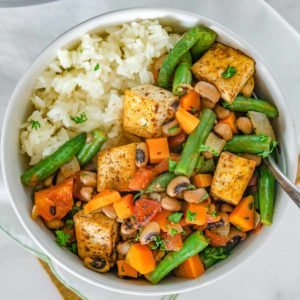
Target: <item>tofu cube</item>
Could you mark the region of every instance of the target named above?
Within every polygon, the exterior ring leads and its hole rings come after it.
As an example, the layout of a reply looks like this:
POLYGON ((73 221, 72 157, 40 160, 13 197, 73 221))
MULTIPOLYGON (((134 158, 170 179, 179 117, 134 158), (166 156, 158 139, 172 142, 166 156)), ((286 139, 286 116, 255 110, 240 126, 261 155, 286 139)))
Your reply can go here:
POLYGON ((132 143, 127 145, 106 149, 100 152, 98 157, 97 188, 99 192, 107 188, 122 192, 125 191, 130 191, 129 187, 129 182, 135 173, 137 169, 135 162, 136 152, 136 143, 132 143))
POLYGON ((213 178, 211 187, 210 191, 212 196, 216 199, 219 199, 234 205, 237 205, 242 198, 245 190, 252 176, 255 169, 255 161, 246 159, 235 155, 231 153, 227 152, 222 152, 219 159, 213 178))
POLYGON ((237 95, 242 89, 255 71, 255 61, 241 52, 217 42, 192 66, 192 72, 198 80, 203 80, 215 85, 218 90, 220 91, 222 99, 232 103, 237 95), (230 66, 235 68, 237 72, 231 78, 223 78, 222 73, 230 66))
POLYGON ((178 105, 178 98, 169 91, 163 89, 149 84, 143 85, 125 91, 123 125, 124 130, 135 135, 147 138, 161 137, 162 133, 162 124, 168 119, 174 116, 175 110, 174 105, 178 105))
POLYGON ((109 218, 101 212, 90 214, 85 214, 83 210, 80 210, 74 217, 74 223, 76 235, 78 251, 78 255, 83 259, 88 258, 99 258, 105 261, 105 265, 103 269, 106 271, 108 271, 110 267, 114 265, 116 261, 116 252, 115 250, 118 239, 118 223, 113 219, 109 218))

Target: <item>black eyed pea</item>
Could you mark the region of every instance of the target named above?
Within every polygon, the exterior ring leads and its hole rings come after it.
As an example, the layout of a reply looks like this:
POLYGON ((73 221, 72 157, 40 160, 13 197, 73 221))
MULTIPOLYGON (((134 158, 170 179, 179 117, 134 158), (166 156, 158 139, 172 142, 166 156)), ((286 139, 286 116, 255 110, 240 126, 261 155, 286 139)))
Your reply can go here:
POLYGON ((148 244, 149 243, 153 240, 155 236, 159 235, 160 231, 160 227, 158 223, 153 221, 151 222, 149 222, 143 229, 140 235, 140 237, 139 239, 142 245, 148 244))
POLYGON ((85 266, 97 272, 101 272, 100 273, 109 271, 110 267, 110 265, 104 258, 98 257, 85 257, 83 261, 85 266))
POLYGON ((162 127, 162 131, 165 136, 175 136, 179 134, 182 130, 178 123, 176 119, 170 119, 165 122, 162 127))
POLYGON ((253 130, 253 127, 250 119, 246 117, 240 117, 236 120, 237 128, 245 134, 251 134, 253 130))
POLYGON ((206 199, 208 198, 208 194, 205 188, 197 188, 199 189, 185 191, 184 194, 184 200, 188 202, 189 203, 200 203, 206 199))
POLYGON ((132 243, 129 241, 124 241, 126 242, 121 242, 117 245, 117 249, 118 253, 124 256, 126 256, 127 253, 129 249, 130 248, 132 243))
POLYGON ((97 174, 93 172, 87 171, 82 171, 80 174, 80 180, 83 185, 87 187, 96 187, 97 185, 97 174))
POLYGON ((219 123, 214 126, 214 132, 218 134, 220 137, 226 141, 231 140, 233 136, 232 130, 231 129, 229 125, 224 123, 219 123))
POLYGON ((180 201, 179 201, 175 198, 167 196, 166 196, 162 198, 161 203, 163 209, 173 212, 179 211, 181 208, 181 206, 180 201))
POLYGON ((138 143, 136 146, 136 152, 135 161, 136 165, 138 168, 143 167, 147 165, 149 160, 149 156, 148 147, 146 143, 142 142, 143 143, 138 143))
POLYGON ((209 83, 205 81, 201 81, 197 82, 194 88, 194 89, 201 97, 206 99, 210 101, 215 104, 219 101, 221 95, 219 91, 214 85, 209 83))
POLYGON ((85 186, 81 188, 80 193, 81 199, 86 202, 90 201, 91 200, 93 195, 94 189, 93 187, 91 187, 85 186))
POLYGON ((214 111, 218 119, 225 119, 230 116, 230 111, 222 106, 218 104, 215 108, 214 111))
POLYGON ((167 187, 167 192, 168 196, 172 197, 176 197, 177 196, 182 192, 188 189, 188 188, 190 184, 190 179, 186 176, 178 176, 176 177, 170 181, 167 187))

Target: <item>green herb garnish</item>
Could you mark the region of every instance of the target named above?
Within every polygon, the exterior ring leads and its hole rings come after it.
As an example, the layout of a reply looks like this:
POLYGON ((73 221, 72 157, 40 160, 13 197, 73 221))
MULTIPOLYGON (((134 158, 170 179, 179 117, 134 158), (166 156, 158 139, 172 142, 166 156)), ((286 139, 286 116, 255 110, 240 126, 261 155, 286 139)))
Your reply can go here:
POLYGON ((195 190, 196 188, 196 186, 192 184, 189 184, 187 187, 188 190, 195 190))
POLYGON ((30 122, 32 129, 36 129, 36 130, 41 127, 41 124, 38 122, 40 121, 32 120, 30 122))
POLYGON ((269 150, 266 150, 259 154, 261 156, 264 158, 265 158, 271 154, 274 150, 276 147, 278 143, 278 142, 273 140, 272 142, 271 140, 271 145, 269 150))
POLYGON ((195 212, 193 212, 189 210, 187 210, 187 220, 190 221, 194 221, 197 215, 197 213, 195 212))
POLYGON ((179 223, 183 215, 184 214, 179 212, 176 212, 172 213, 172 214, 168 216, 168 220, 172 222, 173 223, 179 223))
POLYGON ((199 149, 198 149, 200 153, 203 152, 207 151, 211 152, 214 156, 218 156, 219 155, 218 151, 215 151, 217 150, 211 148, 210 146, 202 144, 200 144, 199 149))
POLYGON ((99 70, 100 66, 99 67, 99 63, 97 63, 94 68, 94 72, 95 71, 99 70))
POLYGON ((74 122, 78 124, 86 122, 88 118, 87 117, 85 112, 84 112, 80 114, 80 116, 71 117, 71 118, 74 122))
POLYGON ((66 219, 66 225, 68 229, 72 229, 72 228, 74 225, 74 221, 72 219, 68 219, 67 221, 66 219))
POLYGON ((179 127, 179 125, 176 125, 168 129, 168 133, 171 134, 175 133, 179 127))
POLYGON ((71 237, 71 235, 66 233, 62 230, 56 230, 55 232, 56 236, 55 241, 56 239, 57 244, 62 247, 65 247, 69 241, 71 237))
POLYGON ((154 236, 153 241, 155 244, 150 246, 151 249, 154 250, 161 248, 159 249, 164 250, 166 250, 164 242, 159 235, 155 235, 157 236, 154 236))
POLYGON ((177 233, 178 235, 178 232, 176 228, 171 228, 169 232, 172 237, 174 237, 177 233))
POLYGON ((201 197, 200 202, 200 203, 209 198, 209 194, 207 192, 201 197))
POLYGON ((77 244, 78 243, 74 242, 69 245, 67 245, 67 249, 71 252, 75 254, 77 254, 78 253, 77 244))
POLYGON ((225 78, 230 78, 234 76, 237 72, 238 71, 234 68, 236 67, 230 66, 228 66, 222 74, 222 77, 225 78))
POLYGON ((176 168, 177 162, 170 159, 168 161, 168 169, 170 172, 174 172, 175 168, 176 168))

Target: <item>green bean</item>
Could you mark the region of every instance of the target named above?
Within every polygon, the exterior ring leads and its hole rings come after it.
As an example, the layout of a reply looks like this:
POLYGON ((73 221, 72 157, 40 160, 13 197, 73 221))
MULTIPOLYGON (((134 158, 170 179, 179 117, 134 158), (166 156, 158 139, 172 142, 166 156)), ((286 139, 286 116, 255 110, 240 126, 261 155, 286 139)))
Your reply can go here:
POLYGON ((274 177, 265 165, 263 164, 260 168, 260 172, 258 180, 258 190, 259 202, 261 222, 266 225, 271 225, 272 223, 274 209, 275 195, 275 179, 274 177))
POLYGON ((172 90, 174 95, 181 96, 184 94, 186 85, 190 85, 192 81, 192 74, 191 70, 192 60, 190 53, 191 52, 188 52, 184 54, 180 60, 180 61, 176 68, 173 83, 173 88, 172 90))
POLYGON ((214 113, 211 109, 204 108, 200 116, 200 123, 196 128, 189 136, 183 149, 181 157, 175 169, 174 173, 177 175, 185 175, 190 177, 196 165, 197 161, 199 157, 199 149, 200 144, 205 144, 206 138, 207 140, 208 135, 213 128, 216 117, 214 113))
POLYGON ((277 117, 279 116, 278 109, 274 105, 269 102, 265 100, 246 97, 241 95, 239 95, 234 99, 233 103, 231 103, 224 101, 222 103, 223 106, 228 109, 232 111, 244 112, 253 111, 260 112, 265 114, 269 117, 272 118, 277 117))
POLYGON ((39 183, 58 170, 61 166, 69 161, 73 158, 83 145, 85 141, 86 135, 84 132, 71 139, 61 146, 53 153, 49 156, 39 162, 30 169, 25 172, 21 177, 22 182, 27 185, 34 186, 39 183))
POLYGON ((166 190, 167 186, 172 179, 176 176, 174 173, 168 172, 166 172, 153 179, 144 191, 144 193, 160 192, 164 192, 166 190))
POLYGON ((201 166, 198 170, 196 166, 196 173, 199 174, 209 173, 214 171, 215 167, 214 161, 213 159, 209 159, 204 161, 202 167, 201 166))
POLYGON ((208 241, 202 233, 197 231, 193 233, 188 237, 187 237, 183 244, 183 247, 178 251, 169 252, 160 262, 156 267, 154 271, 149 275, 148 279, 154 284, 156 284, 162 279, 166 276, 174 269, 190 257, 195 255, 201 251, 208 246, 208 241))
POLYGON ((215 41, 217 37, 217 33, 211 29, 205 26, 201 25, 199 26, 200 32, 200 36, 196 44, 192 47, 191 52, 192 55, 194 59, 196 59, 207 50, 208 50, 215 41))
POLYGON ((92 140, 88 142, 87 141, 79 151, 77 155, 78 160, 81 165, 84 165, 89 162, 100 149, 103 144, 107 139, 107 138, 100 130, 96 129, 91 132, 92 136, 92 140))
POLYGON ((262 135, 235 135, 231 140, 227 141, 223 150, 235 153, 248 153, 259 154, 265 157, 273 150, 273 146, 272 139, 269 137, 262 135))
POLYGON ((260 208, 259 203, 259 199, 258 192, 256 191, 252 193, 252 195, 254 199, 254 205, 256 210, 259 210, 260 208))
POLYGON ((199 27, 193 27, 189 30, 188 30, 180 40, 169 53, 164 61, 162 66, 159 72, 158 79, 158 86, 165 88, 169 88, 169 81, 172 73, 183 55, 197 42, 200 37, 200 31, 199 27))
POLYGON ((203 156, 200 155, 198 159, 195 167, 195 171, 198 172, 198 170, 200 170, 203 166, 205 161, 203 156))

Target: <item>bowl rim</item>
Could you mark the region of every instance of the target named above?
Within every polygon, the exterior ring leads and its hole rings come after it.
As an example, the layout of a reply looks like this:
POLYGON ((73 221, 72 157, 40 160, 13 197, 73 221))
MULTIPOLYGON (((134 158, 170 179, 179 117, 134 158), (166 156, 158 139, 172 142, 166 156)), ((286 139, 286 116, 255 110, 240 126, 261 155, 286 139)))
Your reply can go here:
MULTIPOLYGON (((46 46, 32 62, 18 82, 9 101, 3 122, 1 142, 1 160, 4 182, 10 201, 19 220, 29 235, 34 241, 45 253, 51 260, 68 272, 84 281, 96 286, 117 292, 134 295, 165 295, 190 291, 207 285, 227 276, 239 267, 263 245, 267 239, 263 240, 254 250, 251 255, 245 257, 242 261, 237 264, 231 264, 228 268, 223 267, 223 272, 206 282, 201 282, 194 281, 193 285, 182 287, 178 287, 172 285, 172 288, 167 287, 161 292, 159 286, 153 286, 152 290, 143 291, 143 287, 148 287, 141 285, 139 289, 126 288, 117 286, 117 283, 109 285, 86 277, 62 262, 62 258, 54 254, 43 245, 43 242, 38 239, 23 219, 21 210, 19 211, 18 205, 13 198, 10 185, 7 178, 7 168, 5 143, 7 128, 9 125, 9 117, 11 116, 16 104, 15 100, 20 92, 19 90, 24 82, 30 77, 30 73, 33 68, 49 48, 56 46, 56 43, 62 42, 62 48, 68 44, 62 41, 69 35, 76 32, 80 32, 80 30, 92 22, 105 17, 112 17, 117 15, 133 14, 133 17, 128 17, 127 23, 139 19, 140 16, 148 12, 170 14, 178 19, 185 15, 195 19, 199 22, 209 23, 228 35, 233 39, 235 43, 239 44, 245 48, 257 59, 259 59, 260 63, 264 67, 271 78, 278 98, 286 99, 278 83, 278 81, 262 57, 242 38, 219 23, 211 19, 189 11, 178 9, 158 7, 148 7, 146 8, 134 7, 132 8, 121 9, 107 12, 86 20, 74 26, 63 33, 46 46)), ((281 220, 287 204, 283 204, 284 206, 281 210, 277 222, 273 224, 272 228, 268 229, 268 238, 281 220)), ((290 165, 289 172, 295 179, 296 170, 296 166, 290 165)), ((295 123, 290 119, 293 130, 294 141, 296 141, 295 123)), ((90 32, 97 28, 97 26, 104 26, 99 24, 83 32, 90 32)), ((291 150, 296 156, 296 150, 291 150)), ((291 112, 290 111, 287 105, 287 112, 291 112)), ((80 35, 75 38, 80 38, 80 35)))

